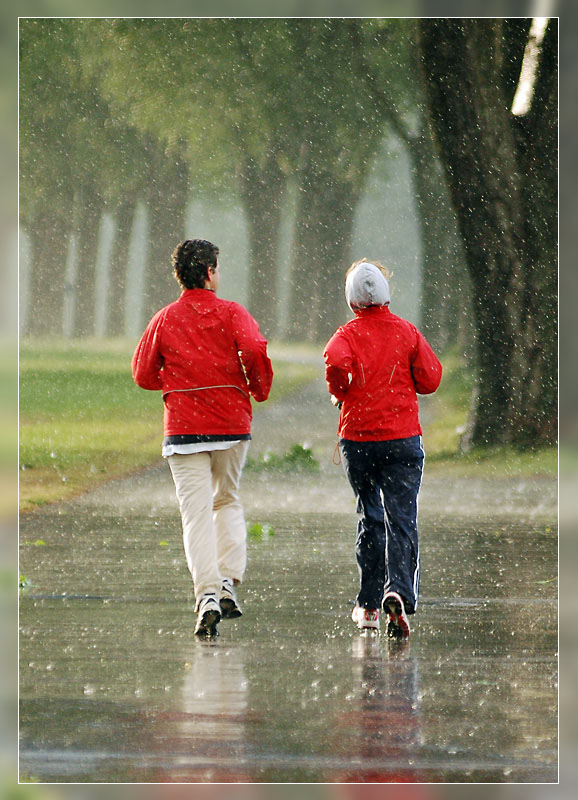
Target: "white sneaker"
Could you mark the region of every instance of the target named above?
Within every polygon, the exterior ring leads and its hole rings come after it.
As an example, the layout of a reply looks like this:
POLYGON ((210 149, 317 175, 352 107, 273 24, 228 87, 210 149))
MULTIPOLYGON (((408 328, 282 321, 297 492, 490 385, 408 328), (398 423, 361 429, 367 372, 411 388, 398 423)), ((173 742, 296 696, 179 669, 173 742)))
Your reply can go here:
POLYGON ((352 614, 352 619, 357 625, 360 630, 370 629, 373 630, 379 630, 379 610, 373 609, 366 609, 356 605, 353 609, 352 614))
POLYGON ((197 619, 194 634, 200 637, 208 637, 217 635, 217 625, 221 618, 221 612, 220 607, 215 594, 204 594, 199 601, 197 619))
POLYGON ((223 578, 220 600, 220 607, 223 619, 237 618, 243 615, 237 598, 234 586, 234 581, 229 578, 223 578))

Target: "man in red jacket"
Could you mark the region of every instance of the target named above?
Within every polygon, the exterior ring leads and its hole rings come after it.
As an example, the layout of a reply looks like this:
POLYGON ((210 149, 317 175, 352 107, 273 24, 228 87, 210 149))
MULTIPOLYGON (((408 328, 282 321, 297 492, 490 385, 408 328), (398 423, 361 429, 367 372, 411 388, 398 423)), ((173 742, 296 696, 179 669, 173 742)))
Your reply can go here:
POLYGON ((347 274, 345 288, 346 299, 356 317, 336 331, 325 348, 326 378, 333 402, 340 407, 339 443, 344 469, 357 499, 358 517, 356 555, 360 576, 360 587, 352 617, 360 629, 379 629, 379 612, 381 607, 387 616, 388 635, 408 637, 410 630, 408 618, 417 609, 420 567, 417 522, 417 499, 421 481, 424 456, 418 412, 417 394, 433 393, 440 383, 442 367, 426 340, 414 325, 389 312, 390 292, 384 268, 363 260, 352 265, 347 274))
POLYGON ((253 317, 240 304, 217 298, 219 282, 218 247, 205 240, 195 239, 181 242, 172 253, 173 272, 183 291, 179 299, 157 312, 147 326, 132 358, 133 379, 143 389, 162 391, 164 406, 164 426, 163 455, 168 461, 173 477, 182 518, 184 549, 195 592, 197 619, 195 634, 199 636, 215 635, 220 618, 242 616, 235 589, 242 580, 246 565, 246 525, 239 495, 240 480, 249 445, 252 415, 250 395, 259 402, 267 399, 271 386, 273 374, 266 341, 253 317))

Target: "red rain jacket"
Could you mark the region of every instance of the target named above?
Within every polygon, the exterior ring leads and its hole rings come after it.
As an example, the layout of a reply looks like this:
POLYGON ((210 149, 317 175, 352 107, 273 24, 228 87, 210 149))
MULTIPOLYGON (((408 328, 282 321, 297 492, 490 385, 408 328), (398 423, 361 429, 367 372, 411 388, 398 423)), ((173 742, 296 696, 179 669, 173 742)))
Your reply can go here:
POLYGON ((387 306, 374 306, 355 311, 354 319, 338 329, 327 345, 324 354, 326 366, 326 379, 330 393, 342 402, 338 433, 341 438, 357 441, 379 441, 410 437, 423 433, 419 422, 417 393, 426 394, 434 392, 439 385, 442 373, 442 366, 425 338, 413 324, 391 313, 387 306))
POLYGON ((237 303, 218 298, 213 291, 202 289, 184 290, 179 299, 157 312, 146 328, 133 356, 132 371, 134 380, 141 388, 162 391, 164 403, 164 436, 250 434, 252 415, 250 394, 259 402, 266 400, 271 387, 273 372, 267 352, 267 341, 261 334, 257 323, 245 308, 237 303))

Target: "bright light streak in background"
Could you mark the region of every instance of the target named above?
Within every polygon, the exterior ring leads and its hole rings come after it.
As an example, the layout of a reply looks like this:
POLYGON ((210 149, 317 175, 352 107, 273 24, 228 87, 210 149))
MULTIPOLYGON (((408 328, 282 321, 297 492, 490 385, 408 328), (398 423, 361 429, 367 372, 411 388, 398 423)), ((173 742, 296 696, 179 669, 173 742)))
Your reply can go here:
POLYGON ((511 110, 513 115, 520 116, 526 115, 531 107, 541 47, 549 20, 549 17, 534 17, 531 26, 524 54, 519 80, 511 110))

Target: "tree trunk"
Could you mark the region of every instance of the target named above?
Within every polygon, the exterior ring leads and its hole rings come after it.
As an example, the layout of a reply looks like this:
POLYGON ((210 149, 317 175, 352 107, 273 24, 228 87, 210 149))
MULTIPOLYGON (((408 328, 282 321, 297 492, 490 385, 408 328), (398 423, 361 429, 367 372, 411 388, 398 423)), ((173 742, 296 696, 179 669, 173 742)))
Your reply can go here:
MULTIPOLYGON (((540 184, 530 172, 524 173, 509 104, 509 88, 501 84, 503 22, 499 20, 428 20, 421 21, 423 55, 427 66, 425 76, 431 114, 459 221, 472 283, 478 354, 478 393, 472 428, 472 443, 476 445, 544 443, 551 441, 547 423, 537 426, 528 382, 535 369, 537 374, 529 383, 542 386, 548 377, 536 363, 536 348, 544 345, 542 333, 538 339, 533 331, 535 316, 528 312, 528 284, 532 285, 536 250, 527 239, 526 220, 536 212, 526 205, 529 187, 540 184)), ((552 304, 551 269, 547 265, 540 271, 546 285, 543 303, 552 304)), ((551 186, 550 174, 541 184, 551 186)))
POLYGON ((145 201, 149 210, 150 227, 148 237, 147 259, 148 263, 144 313, 147 321, 160 308, 175 300, 179 296, 180 290, 172 273, 171 254, 176 245, 183 240, 185 227, 185 211, 188 198, 188 170, 184 162, 176 158, 173 164, 167 164, 165 155, 160 153, 151 166, 150 180, 145 201))
POLYGON ((472 327, 470 299, 471 289, 456 217, 447 185, 443 167, 436 154, 431 131, 425 120, 418 135, 406 138, 412 169, 412 177, 419 215, 422 249, 422 271, 421 330, 435 350, 442 352, 449 346, 460 341, 460 346, 467 349, 467 339, 472 337, 472 327))
POLYGON ((324 342, 347 320, 348 311, 344 296, 344 277, 352 259, 352 240, 356 211, 374 158, 383 136, 377 129, 373 135, 367 134, 360 140, 357 135, 348 148, 336 156, 323 143, 324 130, 318 143, 312 135, 308 150, 304 150, 299 183, 299 192, 294 229, 287 338, 294 341, 304 340, 324 342))
POLYGON ((83 190, 80 197, 81 207, 79 218, 80 224, 77 231, 80 244, 78 269, 75 290, 76 296, 74 330, 74 336, 83 336, 92 335, 94 331, 94 298, 96 257, 100 219, 103 208, 103 201, 99 194, 91 187, 83 190))
POLYGON ((247 157, 239 174, 240 188, 249 227, 249 291, 248 308, 258 321, 261 329, 265 336, 274 336, 277 330, 278 310, 278 267, 282 201, 286 186, 286 176, 282 173, 274 153, 269 153, 265 161, 261 164, 251 157, 247 157))
POLYGON ((526 265, 523 308, 528 356, 528 362, 523 381, 523 401, 516 424, 521 432, 517 439, 520 444, 526 446, 540 441, 554 443, 557 439, 557 211, 558 204, 557 185, 557 58, 558 20, 550 20, 543 45, 531 112, 518 120, 519 149, 526 210, 524 217, 524 239, 528 254, 526 265))
POLYGON ((327 191, 322 193, 324 211, 319 228, 319 262, 316 280, 314 281, 315 291, 311 331, 311 340, 326 342, 333 334, 338 327, 346 322, 349 312, 344 295, 344 285, 345 273, 352 260, 352 241, 355 216, 362 188, 359 184, 348 180, 334 180, 327 187, 327 191))
POLYGON ((298 189, 291 256, 291 269, 289 291, 289 310, 286 337, 289 341, 311 340, 312 304, 315 293, 313 286, 315 278, 315 260, 317 248, 317 229, 319 225, 315 193, 300 184, 298 189))
POLYGON ((107 325, 107 334, 114 337, 122 335, 124 330, 124 310, 128 253, 131 230, 136 204, 136 199, 131 195, 119 206, 115 214, 116 229, 110 266, 107 325))
POLYGON ((65 285, 65 267, 69 240, 72 230, 72 196, 69 201, 55 199, 54 205, 50 208, 43 206, 42 210, 34 219, 29 231, 31 240, 30 284, 30 307, 28 315, 29 320, 27 333, 34 336, 61 335, 65 285))
POLYGON ((360 187, 351 181, 337 179, 330 175, 313 171, 307 173, 307 180, 301 185, 295 221, 290 292, 290 306, 287 339, 294 341, 307 340, 317 342, 325 342, 347 318, 347 308, 343 293, 344 277, 351 260, 351 244, 355 214, 360 195, 360 187))

